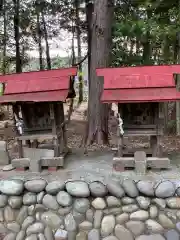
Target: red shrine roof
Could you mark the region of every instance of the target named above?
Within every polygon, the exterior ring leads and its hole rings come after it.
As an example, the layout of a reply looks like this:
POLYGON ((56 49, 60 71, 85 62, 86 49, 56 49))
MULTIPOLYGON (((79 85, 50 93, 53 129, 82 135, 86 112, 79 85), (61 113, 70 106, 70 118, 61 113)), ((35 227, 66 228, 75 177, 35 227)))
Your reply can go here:
POLYGON ((49 101, 47 102, 58 101, 65 101, 67 97, 69 91, 70 81, 70 76, 77 76, 77 68, 63 68, 65 69, 48 70, 29 72, 21 73, 17 74, 1 75, 0 78, 0 83, 5 83, 5 90, 3 96, 0 96, 0 103, 7 103, 21 101, 26 102, 30 101, 37 102, 42 102, 49 101))
POLYGON ((162 66, 151 66, 133 67, 111 68, 97 69, 96 71, 98 76, 104 76, 104 87, 103 92, 101 98, 102 102, 119 102, 123 103, 144 102, 156 102, 175 101, 180 100, 180 92, 176 88, 174 74, 180 74, 180 65, 164 65, 162 66))

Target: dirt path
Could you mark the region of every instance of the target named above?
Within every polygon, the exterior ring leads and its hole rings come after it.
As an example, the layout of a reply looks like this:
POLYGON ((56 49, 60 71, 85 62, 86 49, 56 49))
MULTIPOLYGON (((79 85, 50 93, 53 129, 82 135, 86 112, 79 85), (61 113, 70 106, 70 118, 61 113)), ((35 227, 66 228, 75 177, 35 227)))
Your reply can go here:
MULTIPOLYGON (((149 180, 172 179, 180 179, 180 138, 174 137, 175 136, 168 137, 164 137, 162 143, 164 154, 169 154, 171 161, 171 169, 167 171, 150 171, 144 176, 139 176, 133 171, 128 171, 117 173, 112 170, 112 160, 113 156, 112 153, 111 148, 115 146, 115 130, 116 126, 113 118, 110 119, 110 126, 109 126, 111 134, 110 146, 100 146, 96 144, 93 145, 88 148, 89 152, 88 156, 85 156, 81 147, 82 139, 84 134, 86 121, 85 120, 84 112, 86 109, 88 104, 82 104, 77 111, 73 113, 71 121, 67 128, 68 132, 68 143, 70 148, 72 148, 72 153, 66 160, 65 164, 64 169, 61 169, 57 172, 52 174, 47 171, 44 171, 39 175, 47 180, 56 178, 60 178, 64 180, 72 179, 85 179, 88 181, 97 180, 106 181, 110 178, 121 179, 126 177, 138 180, 139 179, 148 178, 149 180)), ((25 172, 27 173, 18 173, 14 171, 4 172, 1 169, 0 174, 1 178, 15 177, 26 178, 35 178, 40 176, 36 173, 25 172)), ((148 146, 148 139, 139 138, 139 139, 130 139, 128 146, 139 147, 143 147, 148 146)), ((65 110, 67 113, 67 105, 65 110)))

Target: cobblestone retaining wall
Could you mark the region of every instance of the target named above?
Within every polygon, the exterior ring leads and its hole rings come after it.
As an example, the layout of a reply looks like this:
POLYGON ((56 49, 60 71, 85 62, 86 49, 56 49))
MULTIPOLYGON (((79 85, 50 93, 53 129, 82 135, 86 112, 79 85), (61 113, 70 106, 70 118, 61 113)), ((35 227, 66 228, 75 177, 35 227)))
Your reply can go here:
POLYGON ((126 178, 121 185, 117 182, 109 182, 106 186, 99 181, 88 183, 81 181, 73 181, 65 182, 55 181, 47 183, 44 179, 32 180, 24 182, 20 180, 0 180, 0 239, 11 240, 84 240, 162 240, 180 240, 180 187, 175 186, 171 181, 165 181, 157 183, 146 181, 140 181, 136 183, 126 178))

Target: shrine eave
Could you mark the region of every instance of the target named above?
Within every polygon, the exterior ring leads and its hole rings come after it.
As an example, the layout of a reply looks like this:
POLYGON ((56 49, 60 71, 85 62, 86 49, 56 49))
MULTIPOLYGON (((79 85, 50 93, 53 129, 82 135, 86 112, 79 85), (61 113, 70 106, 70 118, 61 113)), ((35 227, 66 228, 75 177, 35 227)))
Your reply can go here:
POLYGON ((101 99, 102 102, 105 103, 115 102, 124 103, 146 102, 160 102, 179 101, 180 99, 180 92, 174 87, 170 88, 153 88, 127 89, 105 89, 102 94, 101 99))
POLYGON ((25 93, 13 94, 9 94, 1 96, 0 97, 0 103, 5 104, 17 102, 65 102, 66 99, 68 95, 68 89, 64 90, 49 91, 41 92, 25 93))

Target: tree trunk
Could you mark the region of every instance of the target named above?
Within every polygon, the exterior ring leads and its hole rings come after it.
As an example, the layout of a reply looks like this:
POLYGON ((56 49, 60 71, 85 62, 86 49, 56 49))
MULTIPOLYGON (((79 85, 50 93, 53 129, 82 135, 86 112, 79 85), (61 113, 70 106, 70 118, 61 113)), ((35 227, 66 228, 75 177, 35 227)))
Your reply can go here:
POLYGON ((109 108, 108 104, 102 104, 100 100, 101 95, 103 88, 103 82, 97 77, 96 73, 96 69, 101 67, 105 67, 109 66, 110 60, 112 32, 112 24, 113 10, 114 2, 111 0, 95 0, 94 6, 94 10, 92 22, 92 31, 91 54, 90 70, 89 89, 88 116, 88 120, 87 143, 89 145, 95 141, 99 144, 108 144, 108 112, 109 108))
POLYGON ((91 46, 92 34, 91 30, 92 20, 93 7, 94 9, 93 3, 88 0, 86 0, 86 14, 87 30, 88 46, 88 79, 90 79, 90 70, 91 54, 91 46))
MULTIPOLYGON (((178 100, 176 103, 176 132, 179 137, 180 135, 180 103, 178 100)), ((178 49, 177 54, 177 61, 178 59, 177 63, 180 63, 180 33, 178 33, 177 36, 178 49)), ((180 76, 178 73, 177 78, 177 87, 179 91, 180 88, 180 76)))
MULTIPOLYGON (((80 4, 80 0, 75 0, 76 17, 76 27, 77 39, 78 55, 78 62, 82 61, 81 60, 81 34, 80 23, 79 10, 80 4)), ((82 70, 82 64, 80 64, 79 67, 79 77, 78 75, 79 81, 79 105, 83 100, 83 87, 82 70)))
POLYGON ((42 43, 42 37, 40 25, 40 14, 37 10, 37 29, 38 41, 39 57, 39 64, 40 70, 43 70, 44 68, 43 62, 43 58, 42 54, 43 56, 42 43))
POLYGON ((20 49, 20 40, 19 23, 20 18, 19 15, 19 10, 20 6, 18 5, 20 5, 19 0, 13 0, 15 13, 14 14, 14 35, 16 47, 16 72, 18 73, 22 72, 21 60, 20 49))
POLYGON ((3 74, 6 74, 7 62, 6 56, 7 44, 6 45, 7 39, 7 28, 6 13, 6 0, 4 0, 3 5, 3 15, 4 27, 3 42, 3 74))
MULTIPOLYGON (((176 103, 176 132, 179 137, 180 134, 180 103, 178 100, 176 103)), ((178 32, 177 37, 177 63, 180 63, 180 32, 178 32)), ((180 89, 180 76, 178 73, 177 78, 177 88, 180 89)), ((178 15, 178 25, 180 22, 180 12, 178 15)), ((178 7, 180 11, 180 0, 178 2, 178 7)))
POLYGON ((48 35, 47 30, 46 23, 43 11, 42 14, 42 18, 44 30, 44 34, 46 46, 46 55, 47 65, 47 69, 51 69, 51 63, 50 52, 48 40, 48 35))
MULTIPOLYGON (((151 36, 149 26, 148 27, 146 34, 145 41, 143 45, 143 64, 146 65, 150 65, 151 61, 150 62, 151 58, 151 45, 150 38, 151 36)), ((152 18, 152 14, 151 10, 147 9, 147 21, 150 22, 148 21, 152 18)))

